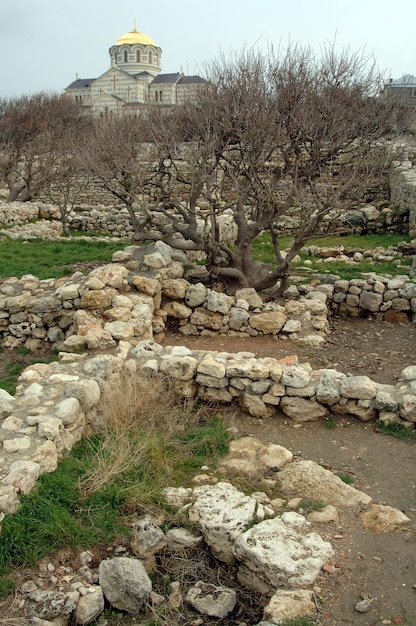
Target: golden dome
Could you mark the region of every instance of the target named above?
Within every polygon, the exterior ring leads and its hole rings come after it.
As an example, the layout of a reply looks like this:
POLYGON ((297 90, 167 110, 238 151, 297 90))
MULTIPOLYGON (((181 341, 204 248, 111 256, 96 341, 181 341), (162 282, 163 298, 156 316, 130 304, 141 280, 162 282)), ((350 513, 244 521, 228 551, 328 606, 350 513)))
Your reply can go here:
POLYGON ((115 44, 116 46, 120 46, 124 44, 133 44, 150 45, 156 47, 158 47, 152 38, 145 34, 137 31, 136 25, 136 21, 134 21, 134 30, 125 34, 118 39, 115 44))

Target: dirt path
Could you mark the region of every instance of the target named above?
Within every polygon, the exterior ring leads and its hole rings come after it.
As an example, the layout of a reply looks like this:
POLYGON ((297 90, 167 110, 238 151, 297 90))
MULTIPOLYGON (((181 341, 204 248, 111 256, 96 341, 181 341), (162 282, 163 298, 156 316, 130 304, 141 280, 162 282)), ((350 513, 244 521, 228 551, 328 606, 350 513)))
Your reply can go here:
MULTIPOLYGON (((359 523, 358 512, 340 511, 340 522, 318 527, 318 532, 332 543, 336 552, 334 561, 337 565, 333 574, 323 572, 316 584, 316 593, 320 610, 318 623, 327 626, 373 626, 383 624, 403 624, 416 626, 416 440, 403 441, 377 432, 374 424, 365 424, 353 418, 337 420, 334 428, 330 429, 322 423, 295 424, 282 415, 276 419, 260 420, 237 411, 230 418, 224 410, 224 415, 238 430, 240 435, 253 435, 266 442, 277 443, 289 448, 298 458, 311 459, 333 471, 347 473, 353 477, 355 487, 369 494, 375 503, 389 505, 401 510, 412 520, 406 529, 394 533, 378 535, 364 530, 359 523), (366 595, 374 599, 368 612, 360 614, 354 607, 366 595)), ((340 320, 332 319, 330 341, 322 349, 312 349, 290 341, 278 341, 265 337, 239 339, 226 337, 184 338, 177 336, 166 336, 163 344, 186 345, 193 349, 210 349, 234 352, 245 350, 264 356, 279 358, 296 353, 300 362, 309 362, 314 368, 333 367, 346 373, 367 375, 377 382, 395 384, 403 368, 416 362, 416 326, 409 324, 389 324, 372 320, 340 320)))

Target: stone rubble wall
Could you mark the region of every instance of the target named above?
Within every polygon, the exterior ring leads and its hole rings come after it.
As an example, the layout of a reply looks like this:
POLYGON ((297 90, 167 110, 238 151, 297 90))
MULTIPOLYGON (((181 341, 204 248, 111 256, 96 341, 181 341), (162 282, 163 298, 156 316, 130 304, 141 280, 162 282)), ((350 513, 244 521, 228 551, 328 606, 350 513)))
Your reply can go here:
MULTIPOLYGON (((324 221, 321 228, 322 233, 339 233, 343 234, 352 233, 407 233, 409 228, 408 219, 409 210, 407 201, 401 204, 400 200, 396 199, 397 208, 383 206, 383 202, 362 205, 340 213, 338 210, 329 212, 324 221)), ((134 230, 129 221, 129 215, 127 209, 111 205, 107 206, 84 204, 68 215, 68 222, 71 228, 80 232, 93 233, 115 236, 122 238, 131 238, 134 230)), ((59 221, 59 209, 55 206, 39 202, 25 203, 17 202, 8 204, 0 202, 0 225, 9 228, 37 220, 39 224, 44 220, 59 221)), ((279 220, 278 224, 282 234, 290 234, 298 225, 299 218, 295 210, 293 215, 285 216, 279 220)), ((230 241, 236 227, 230 228, 230 216, 226 213, 219 219, 220 227, 223 232, 223 241, 230 241)), ((203 217, 207 215, 201 202, 201 228, 203 224, 203 217)))
POLYGON ((271 418, 283 414, 298 423, 341 415, 352 415, 364 421, 378 419, 385 423, 397 422, 412 429, 416 421, 416 365, 404 368, 398 385, 379 384, 364 376, 348 376, 332 369, 312 370, 309 364, 299 364, 296 358, 277 360, 273 358, 258 358, 254 354, 245 352, 235 354, 207 351, 193 351, 182 346, 164 347, 151 340, 142 340, 133 347, 130 342, 120 341, 115 351, 96 355, 61 353, 58 362, 32 364, 21 374, 15 397, 0 389, 0 516, 16 512, 20 504, 19 495, 29 493, 41 474, 54 471, 60 459, 94 426, 100 401, 105 403, 106 394, 113 388, 121 386, 130 376, 162 376, 172 380, 179 395, 211 402, 230 403, 238 402, 247 412, 256 417, 271 418))
POLYGON ((416 238, 416 170, 411 161, 398 161, 393 168, 390 175, 391 201, 393 205, 407 210, 409 215, 409 235, 416 238))
POLYGON ((215 336, 221 334, 244 336, 270 335, 276 338, 297 339, 314 346, 322 345, 328 332, 328 317, 331 313, 354 316, 374 315, 390 321, 408 321, 416 318, 416 283, 407 276, 390 278, 369 274, 364 279, 340 280, 334 275, 321 275, 325 283, 291 286, 282 301, 264 304, 254 289, 241 289, 232 297, 208 288, 201 282, 192 283, 184 278, 186 256, 161 242, 148 247, 129 246, 113 254, 113 263, 95 269, 87 275, 77 272, 69 277, 41 280, 31 275, 3 280, 0 284, 0 340, 3 348, 17 348, 23 345, 35 351, 45 341, 64 351, 114 348, 119 340, 134 342, 155 337, 170 328, 183 335, 215 336))

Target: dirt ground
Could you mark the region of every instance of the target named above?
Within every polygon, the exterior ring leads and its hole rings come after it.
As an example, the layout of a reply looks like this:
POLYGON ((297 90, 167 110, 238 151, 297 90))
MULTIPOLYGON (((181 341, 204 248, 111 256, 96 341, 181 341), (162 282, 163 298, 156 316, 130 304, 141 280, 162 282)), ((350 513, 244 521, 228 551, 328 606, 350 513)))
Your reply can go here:
MULTIPOLYGON (((320 525, 314 529, 331 542, 336 552, 333 562, 333 572, 322 572, 315 585, 318 624, 325 626, 374 626, 382 624, 416 625, 416 439, 403 440, 379 433, 373 423, 365 424, 354 418, 338 418, 331 429, 323 423, 309 423, 295 424, 283 415, 267 420, 255 419, 237 410, 230 413, 224 409, 224 418, 237 429, 240 436, 251 434, 266 442, 278 443, 292 450, 296 458, 311 459, 336 472, 344 472, 354 477, 354 486, 370 495, 375 503, 390 505, 403 511, 412 521, 404 529, 393 533, 379 535, 363 530, 359 523, 358 511, 340 510, 340 523, 320 525), (366 595, 373 600, 367 613, 359 613, 354 607, 366 595)), ((347 373, 367 375, 377 382, 395 384, 404 366, 416 364, 416 326, 411 324, 396 324, 364 319, 332 319, 330 336, 323 348, 310 348, 293 341, 274 340, 269 337, 243 338, 231 337, 185 337, 167 334, 162 343, 166 345, 186 345, 193 349, 205 349, 232 352, 249 351, 261 356, 281 357, 297 354, 300 362, 309 362, 313 368, 331 367, 347 373)), ((0 376, 7 362, 27 360, 31 363, 36 355, 26 356, 4 351, 0 359, 0 376)))
MULTIPOLYGON (((354 476, 354 486, 370 495, 375 503, 389 505, 402 511, 412 520, 405 529, 389 534, 375 534, 364 530, 359 523, 358 511, 340 510, 340 522, 314 528, 325 538, 330 540, 336 552, 334 573, 323 572, 315 586, 318 609, 318 623, 327 626, 373 626, 381 624, 403 624, 416 626, 416 439, 402 441, 392 436, 379 433, 373 423, 365 424, 354 418, 335 420, 335 428, 329 429, 324 423, 309 423, 295 424, 282 415, 274 419, 260 420, 235 411, 229 421, 238 428, 239 435, 253 435, 266 442, 279 444, 288 448, 300 459, 310 459, 335 472, 343 472, 354 476), (354 607, 365 596, 372 598, 371 607, 367 613, 359 613, 354 607)), ((416 325, 402 323, 396 324, 364 319, 334 319, 330 319, 331 335, 324 347, 315 349, 290 341, 274 340, 268 337, 245 338, 227 337, 203 338, 168 336, 163 341, 164 345, 186 345, 193 349, 212 349, 230 352, 251 351, 260 356, 282 357, 297 354, 300 363, 309 362, 313 368, 331 367, 348 374, 368 376, 377 382, 396 384, 403 368, 416 363, 416 325)))

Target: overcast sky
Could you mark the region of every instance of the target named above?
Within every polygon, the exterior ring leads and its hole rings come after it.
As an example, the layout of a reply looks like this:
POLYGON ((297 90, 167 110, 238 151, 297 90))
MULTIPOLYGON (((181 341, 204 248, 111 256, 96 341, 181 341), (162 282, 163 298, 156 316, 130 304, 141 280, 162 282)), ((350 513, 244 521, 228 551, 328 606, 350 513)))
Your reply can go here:
POLYGON ((135 17, 138 30, 152 37, 162 49, 162 72, 168 73, 182 70, 187 74, 202 74, 204 64, 220 54, 252 47, 264 50, 298 42, 318 51, 324 45, 334 43, 337 49, 348 48, 352 51, 362 51, 374 57, 380 70, 388 77, 398 78, 406 73, 416 75, 416 0, 263 0, 163 0, 140 2, 132 0, 0 0, 0 97, 11 97, 43 91, 60 93, 75 79, 76 73, 81 78, 97 78, 110 67, 109 47, 122 35, 133 29, 135 17))

